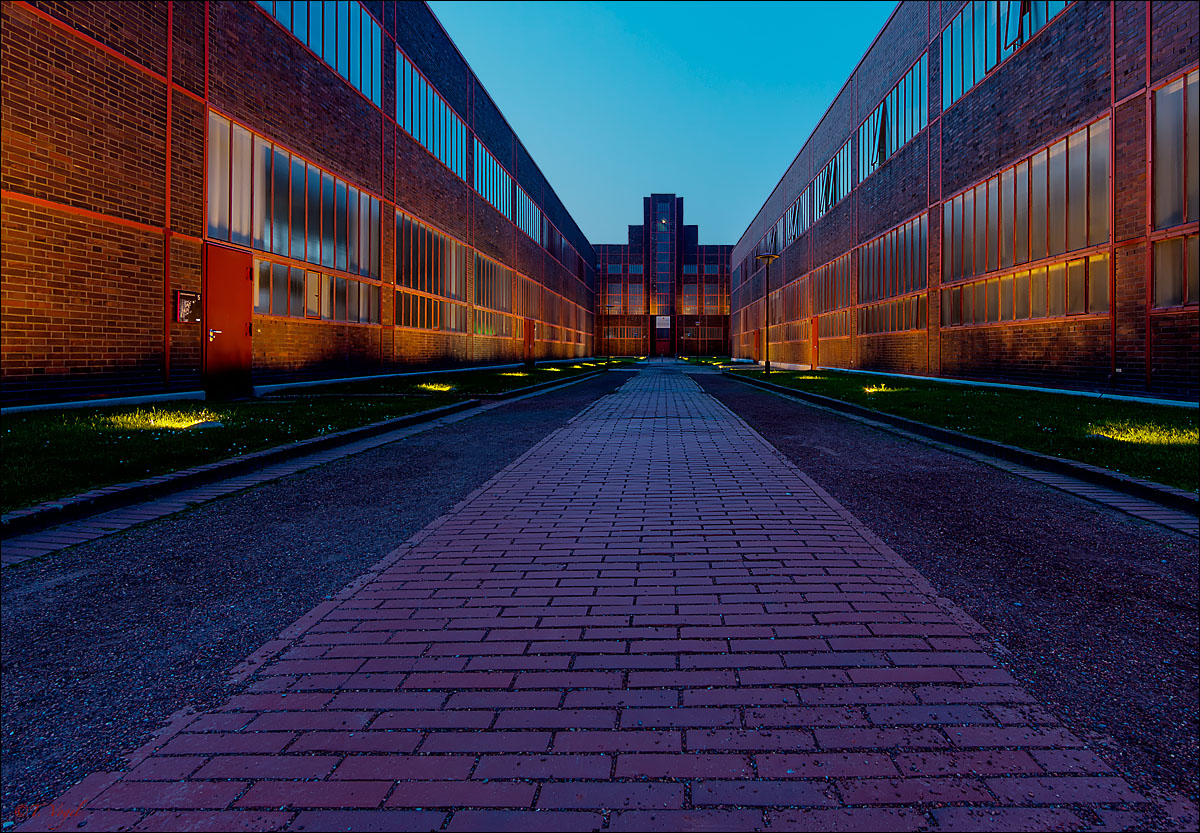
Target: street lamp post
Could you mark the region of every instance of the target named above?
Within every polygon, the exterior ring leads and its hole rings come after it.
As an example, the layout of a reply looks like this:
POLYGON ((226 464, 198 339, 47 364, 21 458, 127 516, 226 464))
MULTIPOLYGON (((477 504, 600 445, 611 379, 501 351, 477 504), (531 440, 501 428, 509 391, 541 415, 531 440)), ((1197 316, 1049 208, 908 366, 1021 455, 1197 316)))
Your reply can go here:
POLYGON ((769 355, 769 346, 770 306, 769 302, 770 294, 769 269, 772 262, 780 256, 772 251, 756 255, 756 259, 763 263, 766 267, 764 297, 764 317, 763 340, 764 368, 764 375, 770 374, 771 370, 769 355))

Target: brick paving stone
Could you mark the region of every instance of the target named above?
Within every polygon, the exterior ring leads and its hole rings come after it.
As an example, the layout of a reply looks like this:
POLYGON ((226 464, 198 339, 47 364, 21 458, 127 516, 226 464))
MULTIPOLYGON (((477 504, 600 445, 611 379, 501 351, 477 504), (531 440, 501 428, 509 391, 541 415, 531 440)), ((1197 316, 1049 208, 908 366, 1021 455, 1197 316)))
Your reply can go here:
POLYGON ((1033 700, 988 652, 986 634, 744 423, 678 371, 651 365, 548 437, 356 581, 267 644, 240 670, 241 687, 228 702, 139 752, 133 771, 84 782, 73 793, 84 817, 156 829, 540 829, 1047 829, 1082 826, 1100 810, 1136 820, 1155 808, 1033 700))

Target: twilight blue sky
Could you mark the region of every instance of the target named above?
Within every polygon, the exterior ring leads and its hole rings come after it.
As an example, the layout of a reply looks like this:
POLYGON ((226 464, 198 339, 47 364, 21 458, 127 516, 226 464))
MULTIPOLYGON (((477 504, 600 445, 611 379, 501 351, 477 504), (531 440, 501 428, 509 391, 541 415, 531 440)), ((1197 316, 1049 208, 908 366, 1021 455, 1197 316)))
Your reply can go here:
POLYGON ((627 225, 641 220, 641 197, 653 192, 673 192, 685 198, 685 222, 699 225, 700 243, 735 243, 811 132, 895 6, 895 2, 497 2, 432 0, 430 5, 592 243, 625 243, 627 225))

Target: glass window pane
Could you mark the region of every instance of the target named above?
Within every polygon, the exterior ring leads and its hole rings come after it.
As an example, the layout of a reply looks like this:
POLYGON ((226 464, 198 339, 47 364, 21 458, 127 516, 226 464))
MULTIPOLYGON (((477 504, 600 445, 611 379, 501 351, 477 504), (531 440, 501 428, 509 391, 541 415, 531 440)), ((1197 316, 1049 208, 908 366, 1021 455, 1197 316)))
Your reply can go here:
POLYGON ((372 197, 370 201, 371 206, 370 247, 370 265, 369 276, 378 279, 380 275, 380 204, 378 200, 372 197))
POLYGON ((232 150, 230 240, 234 243, 249 246, 251 241, 252 138, 250 132, 241 126, 233 124, 231 138, 232 150))
POLYGON ((1029 304, 1030 300, 1029 277, 1029 273, 1023 272, 1014 277, 1014 320, 1021 320, 1029 317, 1029 304))
POLYGON ((286 256, 289 251, 290 155, 276 147, 274 151, 272 224, 273 252, 286 256))
POLYGON ((359 319, 359 289, 360 285, 358 281, 347 280, 347 321, 357 323, 359 319))
POLYGON ((1108 255, 1097 255, 1088 260, 1088 312, 1097 313, 1109 311, 1109 288, 1110 280, 1108 255))
POLYGON ((988 249, 995 247, 995 236, 994 232, 988 237, 988 221, 987 182, 978 185, 974 190, 975 212, 974 268, 969 274, 984 274, 987 270, 987 257, 988 249))
POLYGON ((953 100, 951 93, 952 89, 952 77, 951 68, 952 62, 951 43, 952 27, 947 27, 942 36, 941 64, 942 74, 942 111, 948 109, 953 100))
POLYGON ((1081 259, 1068 263, 1067 274, 1067 312, 1071 314, 1077 314, 1085 312, 1086 308, 1085 293, 1085 261, 1081 259))
POLYGON ((270 195, 272 150, 269 142, 255 136, 253 142, 254 169, 252 190, 253 244, 256 249, 267 251, 270 247, 270 208, 271 202, 270 195))
POLYGON ((1030 174, 1031 178, 1030 189, 1031 193, 1030 214, 1030 260, 1038 260, 1046 257, 1046 242, 1048 229, 1047 208, 1047 150, 1033 155, 1030 174))
POLYGON ((1014 201, 1015 173, 1012 168, 1002 173, 1000 180, 1000 190, 998 207, 999 225, 999 235, 1000 267, 1004 268, 1013 265, 1014 228, 1015 220, 1015 205, 1014 201))
POLYGON ((1187 291, 1186 302, 1193 304, 1200 300, 1200 288, 1198 284, 1200 280, 1200 247, 1198 243, 1200 236, 1193 235, 1187 238, 1187 291))
POLYGON ((348 258, 347 270, 354 274, 359 274, 359 257, 360 235, 359 224, 360 192, 351 185, 348 190, 347 208, 348 212, 347 232, 348 248, 348 258))
POLYGON ((303 317, 305 304, 305 274, 302 268, 290 267, 290 315, 297 317, 303 317))
POLYGON ((1088 244, 1095 245, 1109 240, 1109 204, 1108 200, 1109 182, 1109 120, 1105 118, 1091 126, 1089 132, 1089 221, 1088 244))
POLYGON ((1082 248, 1087 245, 1087 176, 1088 166, 1087 130, 1080 130, 1070 136, 1068 144, 1069 176, 1068 220, 1068 251, 1082 248))
POLYGON ((306 296, 305 313, 307 317, 317 318, 320 317, 321 277, 319 273, 310 271, 306 273, 306 296))
POLYGON ((361 52, 362 40, 361 23, 364 12, 359 2, 354 2, 351 7, 349 17, 349 53, 348 57, 349 79, 356 88, 363 90, 362 57, 361 52))
POLYGON ((995 279, 986 282, 987 322, 996 322, 1000 320, 999 307, 999 281, 995 279))
POLYGON ((1066 180, 1067 166, 1066 141, 1062 140, 1049 149, 1048 171, 1049 187, 1048 212, 1049 232, 1048 236, 1049 254, 1054 255, 1066 251, 1066 180))
POLYGON ((953 227, 952 222, 952 209, 953 201, 947 201, 943 206, 942 231, 942 265, 941 280, 945 282, 952 279, 951 260, 953 227))
POLYGON ((977 324, 986 322, 986 295, 987 281, 982 281, 972 285, 974 301, 972 322, 977 324))
POLYGON ((1031 270, 1031 285, 1030 289, 1031 299, 1031 310, 1030 317, 1035 318, 1047 317, 1047 269, 1043 268, 1031 270))
POLYGON ((229 211, 230 141, 230 126, 227 120, 210 111, 209 116, 207 187, 208 213, 208 236, 225 241, 229 239, 229 211))
POLYGON ((1000 320, 1005 321, 1009 321, 1013 320, 1013 276, 1008 276, 1000 280, 999 287, 1000 305, 1000 320))
POLYGON ((308 0, 296 0, 293 4, 293 12, 292 31, 302 43, 307 43, 308 17, 309 17, 308 0))
POLYGON ((333 320, 334 315, 333 296, 333 287, 334 283, 332 277, 327 274, 321 274, 321 318, 324 320, 333 320))
POLYGON ((307 165, 307 204, 306 213, 307 217, 306 246, 306 260, 311 263, 320 263, 321 219, 321 172, 315 166, 307 165))
POLYGON ((1200 72, 1194 71, 1187 76, 1186 93, 1187 129, 1185 144, 1187 151, 1187 221, 1193 222, 1200 218, 1200 95, 1200 72))
POLYGON ((335 194, 334 179, 330 174, 322 172, 322 204, 321 261, 322 265, 332 268, 335 264, 334 241, 334 206, 335 194))
POLYGON ((998 200, 999 190, 999 177, 993 177, 988 181, 987 224, 987 271, 992 271, 998 268, 998 243, 999 239, 998 220, 999 204, 998 200))
POLYGON ((1154 186, 1154 219, 1156 227, 1162 228, 1183 222, 1184 216, 1183 170, 1184 166, 1184 80, 1180 79, 1156 92, 1154 99, 1153 162, 1154 186))
POLYGON ((337 56, 337 2, 323 2, 318 4, 324 11, 324 38, 323 57, 330 66, 336 66, 337 56))
POLYGON ((1171 239, 1154 243, 1153 259, 1154 263, 1154 306, 1159 307, 1169 307, 1183 304, 1184 272, 1183 249, 1183 238, 1171 239))
POLYGON ((336 67, 339 73, 345 78, 349 78, 349 31, 350 5, 349 0, 340 0, 337 4, 338 12, 338 39, 337 62, 336 67))
POLYGON ((292 8, 291 0, 276 0, 275 4, 275 15, 281 24, 291 30, 292 8))
POLYGON ((270 313, 270 286, 271 264, 265 261, 255 260, 253 272, 254 276, 254 312, 265 314, 270 313))
POLYGON ((306 220, 305 205, 307 164, 302 160, 293 156, 291 172, 291 257, 301 260, 305 259, 306 241, 306 220))
POLYGON ((347 270, 347 249, 348 245, 346 224, 347 208, 347 186, 345 182, 337 179, 336 184, 335 219, 335 234, 336 268, 340 270, 347 270))
POLYGON ((1013 262, 1017 264, 1026 263, 1029 259, 1028 194, 1028 185, 1029 165, 1027 161, 1017 165, 1015 172, 1014 239, 1014 253, 1013 262))
POLYGON ((288 266, 280 264, 272 264, 271 315, 287 315, 288 293, 288 266))
POLYGON ((1048 272, 1049 294, 1048 307, 1048 315, 1053 316, 1065 315, 1066 310, 1066 294, 1065 277, 1066 268, 1064 264, 1057 264, 1049 267, 1048 272))
MULTIPOLYGON (((358 234, 358 266, 357 273, 362 274, 369 274, 370 246, 369 242, 371 225, 370 203, 371 197, 362 191, 359 195, 359 208, 358 215, 359 219, 358 234)), ((407 255, 407 249, 403 246, 408 237, 404 237, 395 244, 403 249, 402 254, 407 255)), ((408 229, 408 220, 401 217, 403 228, 398 230, 398 234, 402 235, 404 229, 408 229)), ((399 272, 402 257, 399 253, 396 257, 396 267, 399 272)))
POLYGON ((321 56, 323 51, 323 37, 322 33, 323 29, 322 21, 324 2, 314 1, 309 4, 309 36, 308 43, 310 48, 316 55, 321 56))

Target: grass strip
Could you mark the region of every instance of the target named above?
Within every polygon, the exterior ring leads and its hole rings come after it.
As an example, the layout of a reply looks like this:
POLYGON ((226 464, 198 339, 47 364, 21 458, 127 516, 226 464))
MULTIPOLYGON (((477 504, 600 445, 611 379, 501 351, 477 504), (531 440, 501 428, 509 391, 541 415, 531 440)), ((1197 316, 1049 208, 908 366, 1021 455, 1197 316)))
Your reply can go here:
MULTIPOLYGON (((1200 416, 1195 409, 1051 393, 947 384, 930 380, 818 371, 774 371, 768 377, 772 383, 842 400, 859 406, 1034 451, 1094 465, 1196 493, 1200 476, 1200 416)), ((761 370, 731 371, 762 376, 761 370)))
MULTIPOLYGON (((603 369, 606 365, 604 359, 564 364, 494 370, 464 371, 433 376, 401 377, 322 385, 296 390, 296 395, 416 395, 436 393, 473 397, 492 395, 551 381, 567 381, 573 377, 603 369)), ((614 361, 606 363, 608 367, 614 367, 625 362, 614 361)))
POLYGON ((227 403, 173 402, 142 406, 116 406, 91 410, 43 411, 3 416, 0 437, 3 512, 116 483, 133 481, 445 405, 467 398, 461 395, 438 395, 380 399, 333 399, 257 400, 227 403), (200 422, 216 422, 220 425, 195 427, 200 422))

